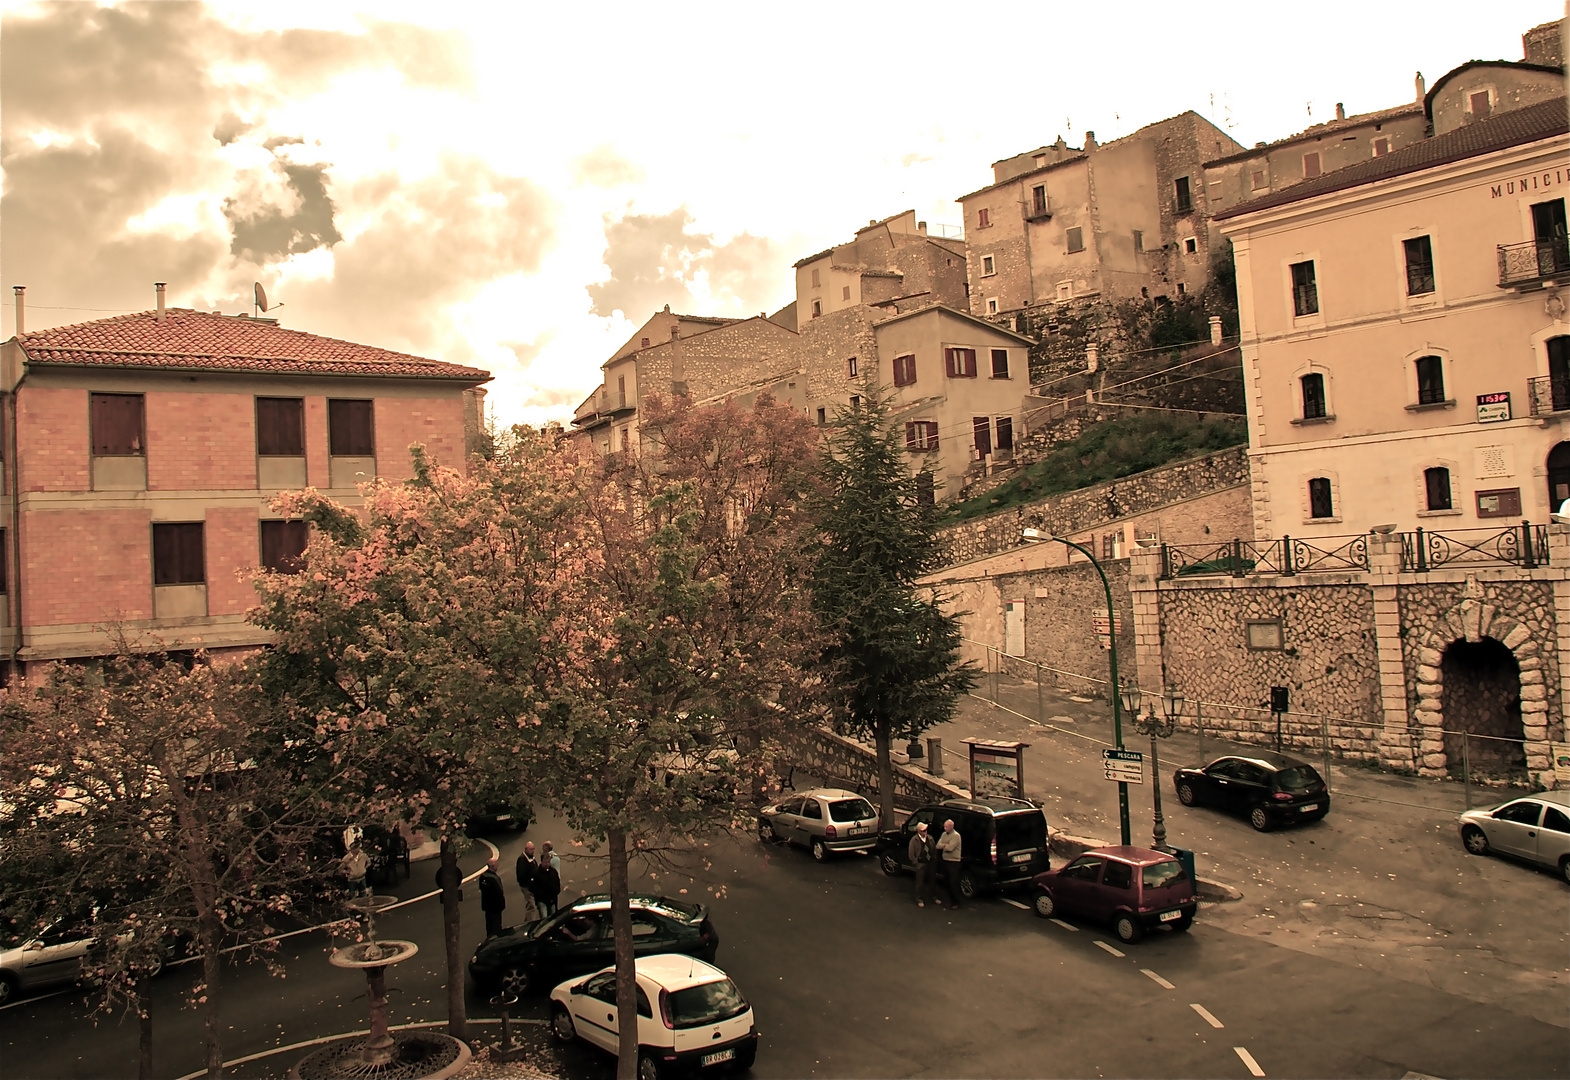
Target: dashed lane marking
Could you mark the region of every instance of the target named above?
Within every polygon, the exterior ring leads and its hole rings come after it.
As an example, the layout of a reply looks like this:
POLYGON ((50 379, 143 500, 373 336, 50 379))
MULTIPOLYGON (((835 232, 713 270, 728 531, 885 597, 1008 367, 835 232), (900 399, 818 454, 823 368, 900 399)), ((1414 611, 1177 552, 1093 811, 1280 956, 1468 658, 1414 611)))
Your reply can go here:
POLYGON ((1109 944, 1100 940, 1096 940, 1095 945, 1112 955, 1119 958, 1123 958, 1126 954, 1113 947, 1109 944))
POLYGON ((1140 969, 1141 972, 1165 989, 1172 990, 1176 987, 1154 971, 1149 969, 1140 969))
POLYGON ((1006 903, 1022 910, 1030 910, 1029 905, 1011 898, 1004 897, 1003 900, 1006 903))
POLYGON ((1249 1070, 1252 1076, 1257 1077, 1265 1077, 1266 1074, 1246 1048, 1239 1046, 1234 1047, 1235 1052, 1249 1070))
POLYGON ((1214 1028, 1221 1029, 1225 1026, 1211 1013, 1201 1005, 1197 1003, 1192 1003, 1190 1007, 1209 1024, 1214 1028))
POLYGON ((1049 921, 1071 932, 1078 932, 1078 928, 1058 918, 1052 918, 1049 921))

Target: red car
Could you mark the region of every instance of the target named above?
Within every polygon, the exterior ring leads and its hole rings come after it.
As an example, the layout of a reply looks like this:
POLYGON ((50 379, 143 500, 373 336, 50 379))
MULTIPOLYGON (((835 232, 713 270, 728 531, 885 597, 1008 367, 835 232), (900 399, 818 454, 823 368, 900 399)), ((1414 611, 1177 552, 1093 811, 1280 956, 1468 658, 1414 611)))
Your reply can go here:
POLYGON ((1113 846, 1089 850, 1061 868, 1039 874, 1033 879, 1035 888, 1034 911, 1043 919, 1070 915, 1111 924, 1121 941, 1132 943, 1153 927, 1168 926, 1177 931, 1189 930, 1198 907, 1193 882, 1180 860, 1169 853, 1129 846, 1113 846))

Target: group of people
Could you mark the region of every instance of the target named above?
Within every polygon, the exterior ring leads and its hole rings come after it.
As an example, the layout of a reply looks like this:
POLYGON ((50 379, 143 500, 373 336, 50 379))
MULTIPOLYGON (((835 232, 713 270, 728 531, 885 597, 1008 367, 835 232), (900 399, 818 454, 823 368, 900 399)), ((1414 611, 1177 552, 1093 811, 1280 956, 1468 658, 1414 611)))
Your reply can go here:
POLYGON ((960 888, 962 840, 953 820, 944 820, 942 835, 934 840, 925 822, 919 822, 909 844, 908 857, 914 869, 917 907, 926 907, 926 900, 933 899, 934 871, 941 868, 951 907, 956 910, 961 907, 961 892, 960 888))
MULTIPOLYGON (((538 857, 534 842, 527 841, 515 865, 515 874, 522 896, 522 922, 526 924, 554 915, 562 888, 560 857, 554 853, 552 841, 543 841, 538 857)), ((502 913, 507 905, 502 881, 498 872, 499 860, 492 857, 478 880, 481 904, 485 917, 487 938, 499 935, 502 930, 502 913)))

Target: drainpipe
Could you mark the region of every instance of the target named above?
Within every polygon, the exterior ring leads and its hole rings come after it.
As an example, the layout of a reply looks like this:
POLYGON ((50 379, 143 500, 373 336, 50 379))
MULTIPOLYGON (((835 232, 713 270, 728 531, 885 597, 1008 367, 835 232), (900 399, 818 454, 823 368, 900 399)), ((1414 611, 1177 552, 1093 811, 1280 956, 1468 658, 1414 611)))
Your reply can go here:
MULTIPOLYGON (((12 513, 11 524, 12 571, 9 590, 13 630, 13 641, 10 651, 10 672, 20 685, 21 680, 18 665, 18 655, 22 645, 23 623, 22 578, 20 536, 20 494, 21 486, 18 426, 18 397, 25 375, 25 366, 20 363, 16 385, 9 388, 7 395, 10 406, 9 426, 10 442, 10 477, 12 513)), ((13 341, 18 353, 24 356, 19 338, 25 329, 25 286, 15 286, 14 290, 16 318, 16 336, 13 341)))

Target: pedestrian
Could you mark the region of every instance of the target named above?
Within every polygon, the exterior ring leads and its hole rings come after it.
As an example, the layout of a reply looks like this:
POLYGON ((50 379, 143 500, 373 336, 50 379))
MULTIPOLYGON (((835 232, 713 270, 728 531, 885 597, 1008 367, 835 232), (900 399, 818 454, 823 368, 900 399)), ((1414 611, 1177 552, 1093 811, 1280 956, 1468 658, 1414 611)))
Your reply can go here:
POLYGON ((560 873, 560 858, 554 854, 552 842, 547 840, 543 844, 539 861, 535 869, 531 890, 539 908, 542 917, 548 917, 556 913, 558 899, 562 889, 560 873))
POLYGON ((487 861, 486 868, 481 874, 478 880, 481 904, 485 919, 487 939, 498 936, 502 931, 502 913, 506 906, 506 902, 502 882, 497 872, 498 860, 493 856, 487 861))
POLYGON ((515 876, 521 892, 523 907, 523 920, 525 924, 537 921, 542 917, 533 890, 534 877, 538 870, 534 844, 529 840, 515 863, 515 876))
POLYGON ((926 822, 919 822, 908 848, 908 857, 914 869, 916 883, 915 892, 917 905, 924 908, 926 900, 932 897, 932 880, 933 866, 936 856, 936 850, 926 822))
POLYGON ((943 835, 936 841, 936 847, 941 857, 941 862, 951 906, 955 911, 961 907, 961 896, 959 883, 961 867, 962 849, 962 840, 951 818, 943 823, 943 835))
POLYGON ((347 880, 350 896, 355 899, 370 892, 366 879, 370 863, 369 859, 357 839, 340 862, 341 871, 347 880))

